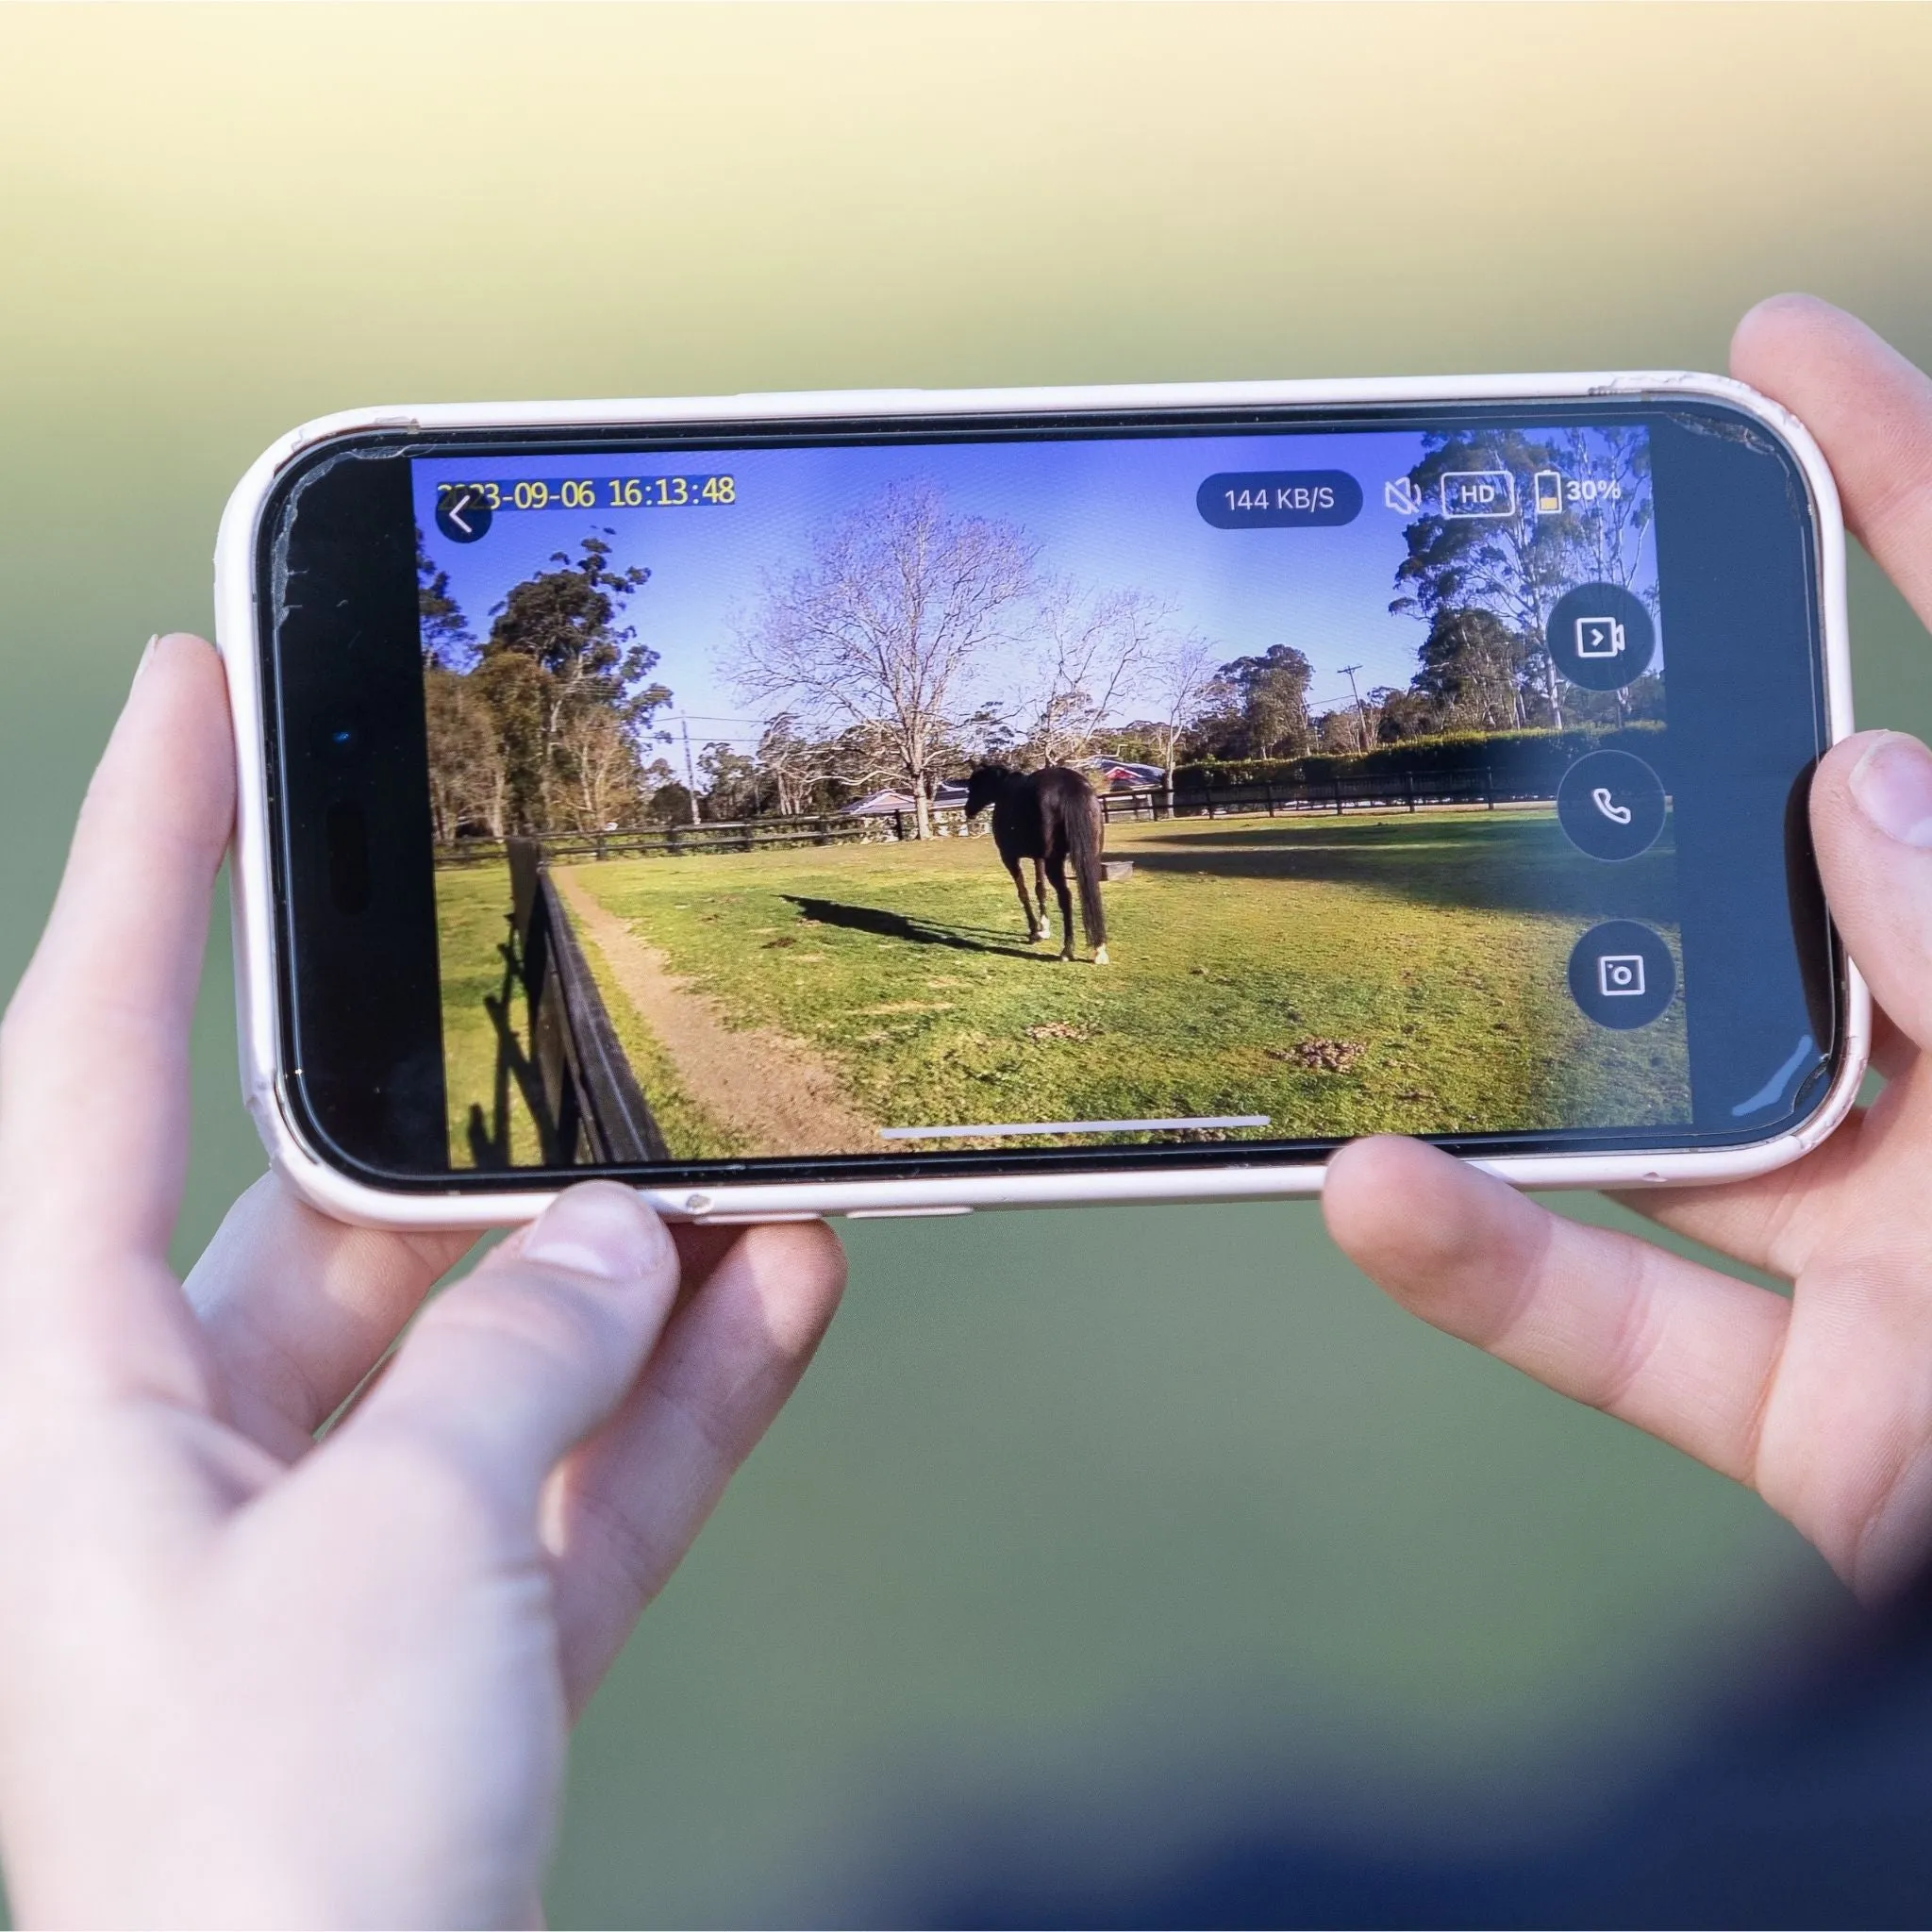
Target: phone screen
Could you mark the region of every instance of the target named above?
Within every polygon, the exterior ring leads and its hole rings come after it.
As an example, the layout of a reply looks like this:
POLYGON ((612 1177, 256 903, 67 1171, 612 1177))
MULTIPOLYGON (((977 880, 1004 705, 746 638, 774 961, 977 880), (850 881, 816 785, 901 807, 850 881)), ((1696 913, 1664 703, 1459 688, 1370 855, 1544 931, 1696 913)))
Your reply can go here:
POLYGON ((724 1163, 889 1164, 1254 1155, 1390 1130, 1465 1145, 1684 1144, 1746 1137, 1800 1110, 1831 1058, 1828 941, 1805 894, 1800 784, 1822 741, 1809 524, 1789 458, 1765 436, 1680 411, 1556 407, 1339 425, 1222 423, 685 440, 667 447, 476 445, 408 455, 444 1167, 455 1174, 724 1163))

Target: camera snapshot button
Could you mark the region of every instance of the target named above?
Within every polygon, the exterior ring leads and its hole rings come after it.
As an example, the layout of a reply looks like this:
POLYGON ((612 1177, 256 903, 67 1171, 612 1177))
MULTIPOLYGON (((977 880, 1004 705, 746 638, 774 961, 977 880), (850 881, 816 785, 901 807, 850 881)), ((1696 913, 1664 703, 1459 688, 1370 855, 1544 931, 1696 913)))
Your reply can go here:
POLYGON ((1635 858, 1652 847, 1662 830, 1666 816, 1666 794, 1659 777, 1644 760, 1624 751, 1606 750, 1588 754, 1567 768, 1557 790, 1557 809, 1561 827, 1573 845, 1593 858, 1614 863, 1635 858))
POLYGON ((1625 688, 1649 669, 1656 653, 1655 626, 1643 601, 1622 586, 1597 583, 1582 585, 1567 592, 1556 605, 1545 628, 1546 644, 1557 670, 1565 679, 1583 688, 1604 691, 1625 688))
POLYGON ((1569 959, 1568 981, 1573 999, 1590 1021, 1614 1030, 1633 1030, 1652 1024, 1670 1007, 1676 989, 1675 964, 1671 949, 1660 934, 1637 921, 1615 920, 1593 926, 1577 941, 1569 959))

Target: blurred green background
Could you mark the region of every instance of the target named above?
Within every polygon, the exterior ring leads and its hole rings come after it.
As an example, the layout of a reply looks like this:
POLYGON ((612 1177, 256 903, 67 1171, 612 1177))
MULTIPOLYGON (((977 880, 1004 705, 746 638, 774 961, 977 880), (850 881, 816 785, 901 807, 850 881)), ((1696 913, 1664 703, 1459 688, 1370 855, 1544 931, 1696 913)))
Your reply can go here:
MULTIPOLYGON (((208 624, 208 554, 225 492, 263 443, 307 415, 387 400, 1723 363, 1732 321, 1758 294, 1801 285, 1855 307, 1923 361, 1932 358, 1932 13, 1919 7, 666 8, 20 8, 0 13, 0 984, 12 985, 45 910, 86 774, 150 630, 208 624)), ((996 1216, 853 1229, 851 1298, 813 1374, 614 1673, 580 1733, 550 1909, 560 1924, 851 1920, 908 1910, 975 1847, 1023 1837, 1051 1858, 1157 1861, 1212 1821, 1299 1802, 1343 1832, 1370 1816, 1509 1819, 1576 1788, 1575 1760, 1637 1765, 1834 1590, 1816 1560, 1751 1497, 1400 1317, 1328 1247, 1311 1206, 996 1216)), ((191 1254, 261 1159, 236 1100, 225 941, 214 950, 196 1055, 197 1140, 181 1246, 191 1254)), ((1862 558, 1853 579, 1860 716, 1932 729, 1932 656, 1923 631, 1862 558)))

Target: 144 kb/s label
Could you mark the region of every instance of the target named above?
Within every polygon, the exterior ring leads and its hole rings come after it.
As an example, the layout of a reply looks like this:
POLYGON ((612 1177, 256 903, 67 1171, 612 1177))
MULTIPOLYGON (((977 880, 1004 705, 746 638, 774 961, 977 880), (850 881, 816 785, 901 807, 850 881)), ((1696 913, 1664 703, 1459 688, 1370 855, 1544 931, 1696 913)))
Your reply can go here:
POLYGON ((1208 476, 1197 491, 1197 507, 1203 519, 1213 526, 1229 529, 1294 526, 1333 526, 1350 524, 1359 514, 1363 499, 1360 485, 1350 474, 1334 470, 1296 472, 1226 473, 1208 476))

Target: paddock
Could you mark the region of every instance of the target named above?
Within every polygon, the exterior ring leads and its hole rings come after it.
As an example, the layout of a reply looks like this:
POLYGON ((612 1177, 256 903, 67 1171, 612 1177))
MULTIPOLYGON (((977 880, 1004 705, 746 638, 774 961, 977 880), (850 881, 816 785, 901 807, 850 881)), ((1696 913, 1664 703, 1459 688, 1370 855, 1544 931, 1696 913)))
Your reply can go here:
MULTIPOLYGON (((984 840, 876 843, 575 862, 563 871, 573 901, 605 908, 667 984, 727 1027, 779 1038, 835 1079, 849 1113, 878 1127, 953 1123, 1268 1115, 1267 1130, 1215 1129, 1211 1138, 1469 1130, 1500 1120, 1524 1127, 1680 1119, 1689 1107, 1681 1004, 1641 1032, 1613 1035, 1588 1024, 1568 999, 1564 965, 1577 933, 1604 917, 1644 918, 1675 941, 1668 835, 1645 857, 1617 868, 1580 863, 1546 806, 1352 815, 1115 823, 1107 855, 1134 862, 1132 877, 1105 887, 1112 966, 1101 971, 1027 940, 1008 877, 984 840)), ((624 995, 621 972, 579 924, 588 959, 675 1154, 759 1153, 755 1134, 718 1111, 702 1065, 680 1064, 624 995)), ((495 868, 440 874, 452 1117, 465 1114, 495 1053, 475 994, 495 868)))

